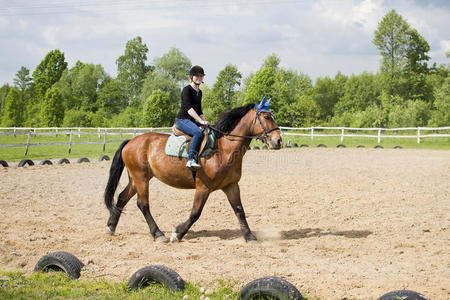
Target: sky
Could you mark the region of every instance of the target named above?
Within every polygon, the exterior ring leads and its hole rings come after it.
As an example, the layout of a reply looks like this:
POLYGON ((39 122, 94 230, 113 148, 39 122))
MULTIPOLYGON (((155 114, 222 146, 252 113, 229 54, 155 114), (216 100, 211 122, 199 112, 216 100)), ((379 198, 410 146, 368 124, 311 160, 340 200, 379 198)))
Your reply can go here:
POLYGON ((70 68, 78 61, 102 65, 106 72, 112 76, 117 76, 116 59, 124 53, 126 41, 140 35, 149 49, 148 64, 153 64, 154 59, 167 53, 172 46, 178 48, 195 64, 203 66, 206 74, 205 83, 211 86, 216 80, 217 74, 228 64, 234 64, 244 77, 257 71, 268 56, 274 53, 280 57, 281 67, 294 70, 309 76, 314 80, 320 77, 335 76, 338 71, 347 75, 378 71, 381 59, 379 52, 372 42, 376 28, 384 15, 394 9, 427 40, 430 46, 430 63, 447 64, 450 60, 444 54, 450 50, 450 1, 412 0, 321 0, 317 1, 287 0, 207 0, 52 0, 0 0, 0 85, 13 82, 13 78, 22 65, 32 72, 49 51, 57 49, 63 52, 70 68))

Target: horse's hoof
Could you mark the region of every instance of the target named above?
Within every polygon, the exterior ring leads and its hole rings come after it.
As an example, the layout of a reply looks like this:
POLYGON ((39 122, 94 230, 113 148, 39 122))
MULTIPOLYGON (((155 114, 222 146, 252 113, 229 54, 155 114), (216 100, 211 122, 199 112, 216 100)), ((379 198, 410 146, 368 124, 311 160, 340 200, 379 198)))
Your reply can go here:
POLYGON ((252 245, 258 245, 259 244, 257 240, 249 240, 248 239, 247 244, 252 245))
POLYGON ((177 236, 177 233, 175 232, 173 232, 170 238, 170 242, 172 243, 176 243, 180 241, 179 240, 177 236))
POLYGON ((155 237, 155 242, 160 243, 164 243, 168 242, 168 239, 163 235, 158 237, 156 239, 155 237))
POLYGON ((110 230, 112 229, 108 226, 106 229, 106 233, 107 233, 112 236, 115 235, 115 231, 114 230, 110 230))

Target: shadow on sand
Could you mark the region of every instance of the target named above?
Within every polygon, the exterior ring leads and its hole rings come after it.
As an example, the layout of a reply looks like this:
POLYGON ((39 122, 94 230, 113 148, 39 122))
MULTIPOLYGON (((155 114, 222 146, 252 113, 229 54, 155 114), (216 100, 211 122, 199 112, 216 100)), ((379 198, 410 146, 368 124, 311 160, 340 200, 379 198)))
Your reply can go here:
MULTIPOLYGON (((306 238, 328 236, 342 236, 348 238, 365 238, 373 233, 373 232, 366 230, 333 231, 325 230, 318 228, 307 228, 303 229, 297 229, 285 231, 280 231, 270 235, 275 237, 269 239, 293 240, 297 240, 306 238)), ((223 229, 219 230, 211 230, 189 231, 183 239, 189 240, 194 239, 201 237, 217 237, 224 240, 230 240, 242 237, 241 231, 237 229, 223 229)), ((265 232, 254 231, 254 234, 258 237, 267 235, 263 233, 265 232)))

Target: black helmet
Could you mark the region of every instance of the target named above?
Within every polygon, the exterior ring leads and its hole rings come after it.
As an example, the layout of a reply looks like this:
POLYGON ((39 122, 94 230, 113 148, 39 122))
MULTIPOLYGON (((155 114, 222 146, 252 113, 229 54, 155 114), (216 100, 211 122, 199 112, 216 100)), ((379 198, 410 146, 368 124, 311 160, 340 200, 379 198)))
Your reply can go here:
POLYGON ((191 76, 196 75, 200 75, 205 76, 205 74, 203 68, 200 66, 197 65, 193 66, 190 70, 190 71, 189 75, 191 76))

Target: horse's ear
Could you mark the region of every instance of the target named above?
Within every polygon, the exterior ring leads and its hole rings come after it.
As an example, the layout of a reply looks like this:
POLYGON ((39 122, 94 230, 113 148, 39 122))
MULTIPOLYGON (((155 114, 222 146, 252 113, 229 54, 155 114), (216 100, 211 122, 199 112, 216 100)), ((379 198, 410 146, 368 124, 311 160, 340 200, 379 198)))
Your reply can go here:
POLYGON ((268 110, 271 100, 271 98, 270 98, 265 105, 265 106, 268 110))
POLYGON ((266 96, 264 96, 260 103, 255 105, 255 110, 260 110, 264 108, 266 100, 266 96))

